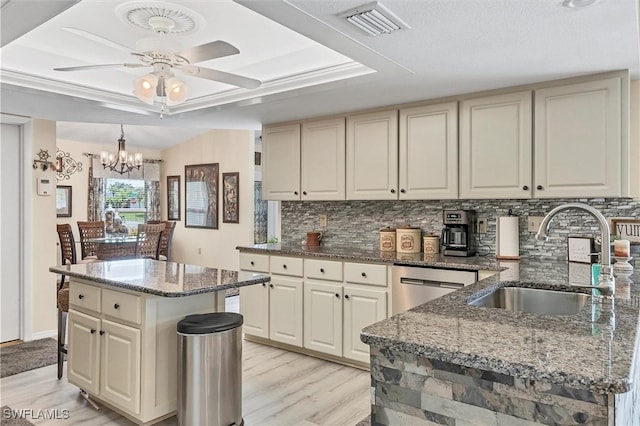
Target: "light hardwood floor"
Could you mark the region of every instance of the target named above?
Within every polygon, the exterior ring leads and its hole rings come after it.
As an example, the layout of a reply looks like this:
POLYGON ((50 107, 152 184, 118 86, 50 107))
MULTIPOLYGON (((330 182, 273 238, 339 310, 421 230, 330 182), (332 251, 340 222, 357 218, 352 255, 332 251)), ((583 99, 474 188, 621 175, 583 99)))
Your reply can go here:
MULTIPOLYGON (((296 425, 353 426, 370 413, 370 377, 369 372, 251 342, 243 341, 243 416, 246 426, 271 425, 277 426, 296 425)), ((60 380, 56 380, 56 366, 53 365, 0 379, 0 405, 7 405, 14 409, 30 409, 35 410, 48 409, 69 410, 69 419, 48 420, 36 419, 31 422, 40 425, 132 425, 130 421, 104 407, 96 411, 79 396, 78 388, 68 383, 65 376, 60 380)), ((227 311, 237 311, 238 297, 227 298, 227 311)), ((163 426, 178 425, 175 416, 157 424, 163 426)))

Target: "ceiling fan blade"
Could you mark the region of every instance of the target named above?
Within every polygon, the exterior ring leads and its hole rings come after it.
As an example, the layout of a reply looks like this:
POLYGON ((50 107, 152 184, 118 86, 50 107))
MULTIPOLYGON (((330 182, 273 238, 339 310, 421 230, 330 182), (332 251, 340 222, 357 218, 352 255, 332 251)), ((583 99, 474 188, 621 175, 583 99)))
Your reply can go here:
POLYGON ((186 59, 191 63, 196 63, 212 59, 238 54, 239 50, 230 44, 223 41, 216 41, 185 49, 175 54, 186 59))
POLYGON ((206 68, 191 65, 187 65, 179 68, 184 72, 189 75, 210 80, 229 84, 248 89, 254 89, 260 86, 262 83, 258 80, 246 77, 217 70, 206 68))
POLYGON ((133 51, 134 53, 136 50, 112 41, 87 31, 75 28, 68 27, 64 27, 63 29, 74 34, 85 38, 102 44, 123 52, 129 54, 133 51))
POLYGON ((96 69, 117 68, 121 67, 128 68, 136 68, 145 67, 149 66, 144 64, 130 63, 119 64, 108 64, 92 65, 76 66, 68 67, 54 68, 55 71, 70 71, 89 70, 96 69))

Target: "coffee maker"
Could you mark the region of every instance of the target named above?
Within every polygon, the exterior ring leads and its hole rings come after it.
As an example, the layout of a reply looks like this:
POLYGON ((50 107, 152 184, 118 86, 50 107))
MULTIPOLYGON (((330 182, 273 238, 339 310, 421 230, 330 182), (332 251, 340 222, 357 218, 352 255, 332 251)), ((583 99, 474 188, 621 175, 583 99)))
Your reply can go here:
POLYGON ((466 257, 475 255, 475 239, 476 215, 474 210, 443 210, 443 217, 442 243, 444 247, 443 255, 466 257))

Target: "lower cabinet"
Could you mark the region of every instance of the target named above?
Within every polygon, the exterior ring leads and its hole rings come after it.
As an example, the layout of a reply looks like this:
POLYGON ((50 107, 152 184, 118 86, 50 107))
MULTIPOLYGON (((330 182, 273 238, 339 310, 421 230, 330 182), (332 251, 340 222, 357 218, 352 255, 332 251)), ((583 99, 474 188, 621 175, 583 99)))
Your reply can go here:
POLYGON ((275 341, 301 347, 303 346, 303 286, 302 279, 287 277, 276 275, 272 275, 269 285, 269 339, 275 341))
POLYGON ((344 287, 343 306, 343 357, 353 360, 369 363, 369 346, 360 340, 360 333, 362 329, 369 325, 387 318, 387 292, 383 289, 379 289, 367 288, 363 286, 349 285, 344 287))

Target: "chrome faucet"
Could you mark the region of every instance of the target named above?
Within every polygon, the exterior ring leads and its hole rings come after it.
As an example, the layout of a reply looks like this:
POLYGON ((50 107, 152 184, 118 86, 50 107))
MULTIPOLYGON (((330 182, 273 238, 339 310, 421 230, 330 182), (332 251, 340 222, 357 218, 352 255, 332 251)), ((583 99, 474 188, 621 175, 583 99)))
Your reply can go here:
POLYGON ((571 284, 572 286, 584 288, 598 289, 603 296, 613 296, 615 292, 615 281, 611 264, 611 255, 609 243, 610 233, 610 228, 607 220, 599 211, 588 205, 581 203, 567 203, 551 210, 544 218, 536 235, 536 239, 543 241, 548 240, 548 235, 550 223, 552 219, 556 214, 565 210, 573 209, 582 210, 588 213, 595 218, 598 222, 601 234, 601 270, 599 276, 598 282, 596 286, 571 284))

